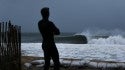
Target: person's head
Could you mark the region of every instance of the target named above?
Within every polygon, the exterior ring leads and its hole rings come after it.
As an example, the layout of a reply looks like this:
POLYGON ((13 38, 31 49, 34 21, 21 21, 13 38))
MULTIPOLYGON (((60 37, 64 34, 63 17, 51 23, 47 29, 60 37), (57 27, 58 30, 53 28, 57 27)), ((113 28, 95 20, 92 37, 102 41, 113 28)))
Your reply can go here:
POLYGON ((45 7, 41 9, 41 14, 43 18, 44 19, 48 19, 49 17, 49 8, 47 7, 45 7))

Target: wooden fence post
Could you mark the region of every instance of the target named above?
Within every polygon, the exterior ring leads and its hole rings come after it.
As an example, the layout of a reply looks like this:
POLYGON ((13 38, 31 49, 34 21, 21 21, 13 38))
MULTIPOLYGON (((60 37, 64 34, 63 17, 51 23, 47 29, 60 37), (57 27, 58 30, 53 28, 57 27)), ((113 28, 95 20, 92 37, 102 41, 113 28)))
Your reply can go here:
POLYGON ((16 25, 12 25, 10 21, 8 22, 10 23, 6 22, 6 23, 4 22, 0 23, 0 70, 21 70, 21 27, 16 25))

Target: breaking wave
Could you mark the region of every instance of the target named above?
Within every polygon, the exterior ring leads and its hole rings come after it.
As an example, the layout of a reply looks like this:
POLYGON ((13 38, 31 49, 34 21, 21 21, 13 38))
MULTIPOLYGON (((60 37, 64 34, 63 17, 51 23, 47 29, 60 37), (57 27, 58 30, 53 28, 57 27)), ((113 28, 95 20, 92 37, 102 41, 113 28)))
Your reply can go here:
POLYGON ((107 38, 103 38, 91 39, 88 41, 88 44, 101 44, 106 45, 104 44, 109 44, 113 45, 114 44, 121 45, 125 45, 125 38, 121 37, 123 36, 117 35, 119 36, 110 36, 107 38))
POLYGON ((114 44, 121 45, 125 45, 125 35, 124 31, 123 31, 116 29, 114 30, 99 30, 93 31, 87 30, 80 33, 75 34, 78 35, 85 35, 86 36, 88 40, 88 44, 99 44, 104 45, 109 44, 113 45, 114 44))

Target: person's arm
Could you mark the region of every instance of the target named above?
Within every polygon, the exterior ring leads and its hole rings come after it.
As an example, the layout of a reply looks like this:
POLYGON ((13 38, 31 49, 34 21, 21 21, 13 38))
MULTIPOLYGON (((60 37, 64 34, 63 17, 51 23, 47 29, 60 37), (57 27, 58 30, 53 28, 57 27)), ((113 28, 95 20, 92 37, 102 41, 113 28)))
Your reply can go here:
POLYGON ((56 35, 60 35, 60 31, 52 22, 52 28, 55 36, 56 35))
POLYGON ((60 35, 60 32, 58 28, 57 27, 54 31, 55 36, 56 35, 60 35))

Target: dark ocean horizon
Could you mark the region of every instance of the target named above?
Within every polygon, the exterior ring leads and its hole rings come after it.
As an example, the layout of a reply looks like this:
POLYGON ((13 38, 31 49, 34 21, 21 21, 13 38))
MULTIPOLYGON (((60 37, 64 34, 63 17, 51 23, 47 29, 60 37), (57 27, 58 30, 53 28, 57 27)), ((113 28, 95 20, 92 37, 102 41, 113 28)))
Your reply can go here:
MULTIPOLYGON (((42 37, 40 33, 34 32, 35 33, 31 32, 29 33, 27 32, 23 33, 22 34, 22 41, 20 42, 25 43, 41 43, 42 41, 42 37)), ((61 39, 66 37, 70 37, 75 35, 75 33, 62 33, 59 35, 55 36, 55 41, 58 42, 60 42, 56 40, 60 38, 61 38, 61 39)))

